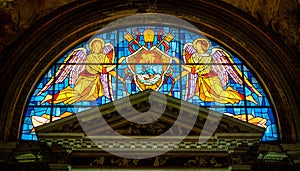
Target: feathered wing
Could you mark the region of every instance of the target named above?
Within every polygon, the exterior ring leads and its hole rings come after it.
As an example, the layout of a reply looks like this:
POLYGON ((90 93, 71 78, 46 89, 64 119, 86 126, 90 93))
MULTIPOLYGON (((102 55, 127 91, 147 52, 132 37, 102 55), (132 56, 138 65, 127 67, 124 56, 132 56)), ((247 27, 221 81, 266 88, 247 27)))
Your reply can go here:
POLYGON ((76 81, 81 72, 84 71, 85 67, 86 55, 86 49, 84 48, 77 48, 70 53, 63 62, 63 63, 59 68, 55 75, 51 77, 51 78, 46 84, 39 92, 37 95, 37 96, 46 91, 52 86, 54 82, 57 83, 63 82, 66 78, 68 75, 69 77, 69 84, 75 84, 76 81))
POLYGON ((110 43, 106 43, 103 49, 103 53, 106 54, 112 64, 114 61, 115 54, 113 45, 110 43))
POLYGON ((226 86, 228 84, 229 80, 229 75, 236 83, 241 84, 243 84, 243 80, 245 82, 245 86, 252 92, 253 92, 259 96, 262 96, 258 91, 242 73, 239 68, 235 65, 233 65, 234 63, 233 59, 230 56, 230 55, 223 50, 219 48, 213 48, 212 51, 211 55, 212 57, 212 63, 216 64, 217 65, 212 65, 212 70, 216 72, 221 80, 222 86, 226 86))
POLYGON ((184 55, 183 53, 184 59, 184 63, 188 63, 189 58, 195 53, 196 53, 196 49, 194 48, 192 43, 186 43, 183 48, 184 52, 183 51, 184 55))
MULTIPOLYGON (((103 86, 104 96, 105 96, 113 101, 112 87, 111 76, 109 73, 102 73, 100 78, 101 80, 102 88, 103 86)), ((103 53, 109 58, 110 63, 113 63, 114 61, 115 54, 113 45, 110 43, 106 43, 103 49, 103 53)))
MULTIPOLYGON (((186 85, 185 100, 187 100, 194 96, 195 95, 198 76, 197 74, 188 73, 187 76, 186 81, 186 85)), ((183 48, 184 52, 184 63, 189 63, 189 59, 191 58, 194 53, 196 53, 196 49, 193 47, 192 43, 186 43, 183 48)))

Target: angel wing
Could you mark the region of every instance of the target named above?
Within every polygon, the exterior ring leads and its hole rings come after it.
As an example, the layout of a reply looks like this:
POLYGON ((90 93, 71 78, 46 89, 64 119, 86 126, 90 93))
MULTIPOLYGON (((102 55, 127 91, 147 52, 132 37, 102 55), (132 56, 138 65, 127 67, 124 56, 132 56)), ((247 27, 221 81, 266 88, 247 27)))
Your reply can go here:
POLYGON ((114 61, 115 54, 113 45, 110 43, 106 43, 103 49, 103 53, 107 55, 107 56, 111 62, 115 62, 114 61))
POLYGON ((239 68, 235 65, 231 65, 235 63, 228 53, 223 50, 219 48, 213 48, 212 51, 211 55, 212 57, 212 63, 214 63, 217 65, 212 65, 212 70, 216 72, 221 80, 222 86, 226 86, 228 84, 229 80, 229 75, 236 83, 241 84, 243 84, 243 80, 245 82, 245 86, 252 92, 253 92, 259 96, 262 96, 258 91, 242 73, 239 68))
MULTIPOLYGON (((187 100, 194 96, 196 91, 196 87, 198 76, 197 74, 193 74, 189 72, 188 71, 186 82, 187 82, 185 96, 185 100, 187 100)), ((188 63, 189 58, 195 53, 196 53, 196 49, 194 48, 192 43, 186 43, 183 48, 184 52, 184 63, 188 63)), ((184 73, 182 73, 182 76, 184 76, 184 73)))
POLYGON ((60 83, 65 80, 68 75, 70 75, 69 80, 69 84, 74 84, 76 81, 81 72, 85 70, 85 64, 84 64, 86 60, 86 49, 84 48, 77 48, 71 52, 63 62, 63 63, 59 68, 55 75, 51 77, 51 78, 46 84, 37 94, 37 96, 46 91, 53 85, 55 79, 55 83, 60 83), (75 64, 82 64, 80 65, 73 65, 75 64))
POLYGON ((196 53, 196 49, 194 48, 192 43, 186 43, 183 48, 184 52, 183 57, 184 55, 184 63, 187 63, 189 58, 195 53, 196 53))
MULTIPOLYGON (((110 72, 112 73, 102 73, 100 77, 100 78, 104 93, 105 96, 113 101, 114 100, 113 97, 112 92, 111 75, 117 76, 115 75, 117 74, 113 71, 110 72)), ((109 59, 109 60, 112 64, 114 61, 114 56, 115 56, 114 52, 114 48, 112 44, 110 43, 106 43, 103 49, 103 53, 106 54, 109 59)))

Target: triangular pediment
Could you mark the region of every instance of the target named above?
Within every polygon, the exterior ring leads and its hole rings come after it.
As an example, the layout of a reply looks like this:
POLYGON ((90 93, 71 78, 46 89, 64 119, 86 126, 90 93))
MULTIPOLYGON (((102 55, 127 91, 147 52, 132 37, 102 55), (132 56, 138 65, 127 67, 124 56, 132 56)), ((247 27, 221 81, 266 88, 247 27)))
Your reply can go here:
POLYGON ((213 135, 226 136, 253 136, 256 138, 260 138, 264 132, 263 128, 233 118, 195 105, 151 90, 147 90, 137 94, 132 95, 127 98, 120 99, 110 103, 64 118, 42 126, 36 127, 36 132, 38 137, 61 135, 69 136, 81 135, 98 136, 110 136, 112 131, 112 130, 126 136, 138 136, 140 137, 157 136, 167 131, 173 136, 184 134, 191 136, 207 135, 211 136, 211 131, 213 131, 213 135))

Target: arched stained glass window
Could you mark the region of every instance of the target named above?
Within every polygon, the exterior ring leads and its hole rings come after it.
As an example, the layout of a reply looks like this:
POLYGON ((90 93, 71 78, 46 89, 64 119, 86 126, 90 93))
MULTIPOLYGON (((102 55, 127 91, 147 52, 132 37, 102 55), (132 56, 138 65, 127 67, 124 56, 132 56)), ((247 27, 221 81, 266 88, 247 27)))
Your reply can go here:
POLYGON ((111 102, 129 95, 138 93, 147 89, 155 90, 167 95, 201 106, 264 128, 265 132, 262 141, 269 141, 278 140, 278 132, 274 113, 265 92, 254 75, 238 56, 232 53, 211 38, 207 38, 197 31, 177 26, 143 24, 144 25, 128 26, 100 32, 89 39, 78 44, 61 57, 47 72, 37 85, 29 100, 22 126, 21 140, 36 140, 35 127, 87 110, 91 108, 111 102))

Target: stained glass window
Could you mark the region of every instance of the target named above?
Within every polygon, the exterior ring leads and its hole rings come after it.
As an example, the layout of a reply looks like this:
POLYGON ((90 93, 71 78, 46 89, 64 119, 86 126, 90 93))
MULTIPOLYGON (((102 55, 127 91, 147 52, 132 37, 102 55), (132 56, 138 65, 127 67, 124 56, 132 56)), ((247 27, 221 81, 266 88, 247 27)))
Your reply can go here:
POLYGON ((105 104, 132 94, 138 93, 147 89, 155 90, 167 95, 207 108, 261 127, 266 129, 262 141, 278 140, 278 133, 275 116, 267 96, 255 76, 239 57, 227 50, 217 42, 198 33, 183 28, 154 25, 143 25, 132 27, 126 27, 98 34, 72 48, 55 63, 38 83, 29 101, 22 126, 21 139, 30 140, 36 140, 35 127, 87 110, 93 107, 105 104))

